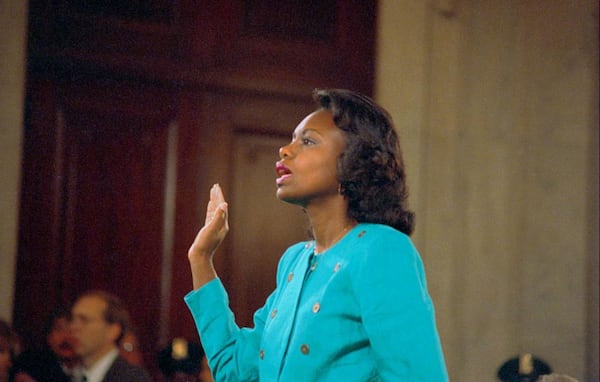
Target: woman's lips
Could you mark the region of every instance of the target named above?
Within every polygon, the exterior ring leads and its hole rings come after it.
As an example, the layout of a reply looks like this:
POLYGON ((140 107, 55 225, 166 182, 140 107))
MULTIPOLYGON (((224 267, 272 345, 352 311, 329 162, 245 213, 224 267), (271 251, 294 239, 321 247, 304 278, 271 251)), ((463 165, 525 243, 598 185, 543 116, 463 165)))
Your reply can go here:
POLYGON ((278 176, 276 180, 276 184, 279 186, 283 184, 286 180, 292 176, 292 174, 290 170, 285 166, 277 162, 276 167, 276 172, 278 176))

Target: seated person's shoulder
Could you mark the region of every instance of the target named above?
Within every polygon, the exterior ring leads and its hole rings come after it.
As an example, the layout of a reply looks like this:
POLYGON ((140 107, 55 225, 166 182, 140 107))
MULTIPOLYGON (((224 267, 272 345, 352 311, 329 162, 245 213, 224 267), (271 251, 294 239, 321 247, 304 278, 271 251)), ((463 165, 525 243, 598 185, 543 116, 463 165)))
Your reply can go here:
POLYGON ((127 380, 135 382, 141 382, 152 381, 149 374, 146 369, 142 367, 134 365, 129 363, 122 357, 118 357, 115 361, 112 366, 109 370, 105 378, 106 381, 119 381, 123 378, 127 378, 127 380))

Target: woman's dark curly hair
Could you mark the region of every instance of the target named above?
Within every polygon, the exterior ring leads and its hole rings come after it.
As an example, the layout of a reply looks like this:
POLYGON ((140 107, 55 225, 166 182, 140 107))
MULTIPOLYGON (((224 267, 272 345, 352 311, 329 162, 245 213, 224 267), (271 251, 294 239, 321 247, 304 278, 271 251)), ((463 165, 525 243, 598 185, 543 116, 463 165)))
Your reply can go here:
POLYGON ((359 222, 379 223, 391 226, 408 235, 412 234, 414 227, 414 213, 407 208, 408 192, 402 154, 398 137, 389 114, 368 97, 347 90, 337 89, 316 89, 313 93, 313 98, 321 108, 328 110, 332 113, 335 125, 346 133, 346 148, 338 159, 337 174, 340 185, 340 191, 348 200, 348 215, 359 222))

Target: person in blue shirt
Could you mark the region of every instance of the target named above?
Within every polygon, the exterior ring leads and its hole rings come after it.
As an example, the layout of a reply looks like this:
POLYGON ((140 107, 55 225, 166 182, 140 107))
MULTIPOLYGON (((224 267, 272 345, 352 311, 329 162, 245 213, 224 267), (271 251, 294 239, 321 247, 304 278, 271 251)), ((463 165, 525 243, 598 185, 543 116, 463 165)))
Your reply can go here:
POLYGON ((253 328, 239 328, 229 307, 227 294, 213 267, 213 254, 228 232, 228 206, 219 184, 212 187, 205 222, 188 251, 194 289, 184 298, 193 316, 215 381, 430 381, 441 382, 449 380, 435 320, 434 307, 428 290, 422 261, 409 236, 414 229, 414 214, 408 209, 405 171, 398 137, 389 114, 368 97, 343 89, 315 90, 316 110, 304 118, 295 129, 290 143, 279 149, 280 160, 275 164, 278 199, 304 209, 310 222, 311 240, 294 244, 284 252, 278 266, 275 289, 255 314, 253 328))

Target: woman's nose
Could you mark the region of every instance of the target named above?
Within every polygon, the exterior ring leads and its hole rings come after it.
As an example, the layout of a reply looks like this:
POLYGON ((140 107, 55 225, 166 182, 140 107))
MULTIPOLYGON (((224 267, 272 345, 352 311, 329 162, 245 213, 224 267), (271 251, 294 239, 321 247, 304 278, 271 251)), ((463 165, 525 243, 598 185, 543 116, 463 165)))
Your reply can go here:
POLYGON ((290 152, 289 145, 285 145, 285 146, 280 147, 279 151, 279 155, 281 159, 283 159, 290 156, 290 152))

